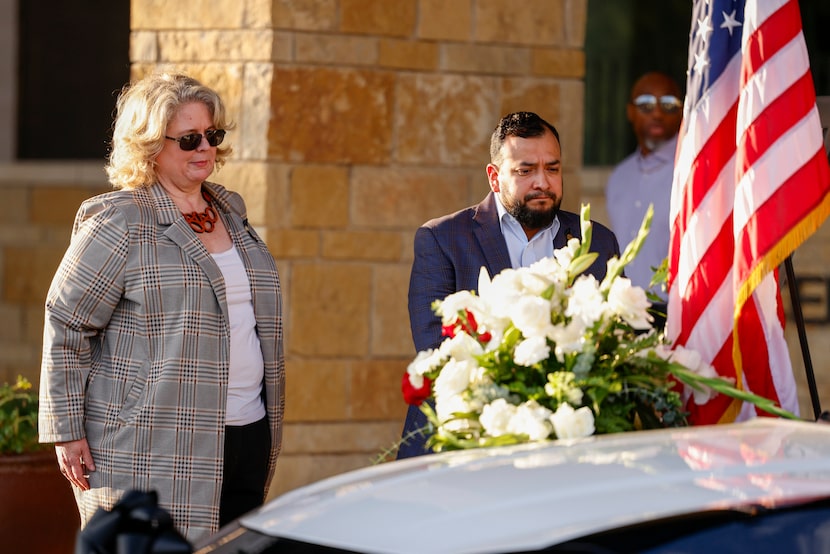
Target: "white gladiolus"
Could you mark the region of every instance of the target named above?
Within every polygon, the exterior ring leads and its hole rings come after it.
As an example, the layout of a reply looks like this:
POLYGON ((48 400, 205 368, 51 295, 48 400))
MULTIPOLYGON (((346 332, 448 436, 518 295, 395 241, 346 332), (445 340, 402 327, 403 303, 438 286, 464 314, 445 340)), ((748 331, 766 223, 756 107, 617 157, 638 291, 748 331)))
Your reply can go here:
POLYGON ((647 299, 645 291, 639 287, 632 287, 630 279, 619 277, 612 282, 607 301, 609 308, 635 329, 644 330, 650 328, 653 318, 647 311, 651 304, 647 299))
POLYGON ((550 348, 547 343, 545 336, 535 336, 518 343, 514 351, 513 358, 516 364, 526 366, 531 366, 539 362, 548 358, 550 354, 550 348))
MULTIPOLYGON (((715 378, 719 376, 713 366, 703 360, 701 355, 698 351, 684 348, 683 346, 676 346, 672 349, 670 346, 661 344, 654 348, 654 352, 663 359, 680 364, 695 373, 703 377, 715 378)), ((684 386, 684 400, 688 398, 690 394, 694 396, 694 402, 698 405, 702 405, 708 402, 710 398, 717 393, 710 388, 700 384, 700 389, 684 386)), ((726 380, 731 382, 734 380, 728 379, 726 380)))
POLYGON ((528 435, 529 439, 536 441, 545 439, 551 434, 552 426, 549 420, 552 414, 550 410, 540 405, 535 400, 530 400, 518 406, 509 423, 510 432, 514 434, 523 434, 528 435))
POLYGON ((476 339, 465 333, 459 332, 453 338, 443 341, 438 349, 441 358, 452 358, 456 360, 468 360, 483 353, 483 347, 476 339))
POLYGON ((576 410, 567 403, 562 403, 554 414, 550 416, 550 420, 553 425, 557 439, 565 439, 586 437, 591 435, 595 432, 593 412, 587 407, 582 407, 576 410))
MULTIPOLYGON (((440 361, 440 355, 435 349, 429 349, 424 351, 419 352, 414 360, 407 366, 407 371, 410 375, 412 384, 415 385, 415 381, 411 378, 415 376, 422 376, 433 369, 437 367, 440 361)), ((417 385, 418 389, 421 385, 417 385)))

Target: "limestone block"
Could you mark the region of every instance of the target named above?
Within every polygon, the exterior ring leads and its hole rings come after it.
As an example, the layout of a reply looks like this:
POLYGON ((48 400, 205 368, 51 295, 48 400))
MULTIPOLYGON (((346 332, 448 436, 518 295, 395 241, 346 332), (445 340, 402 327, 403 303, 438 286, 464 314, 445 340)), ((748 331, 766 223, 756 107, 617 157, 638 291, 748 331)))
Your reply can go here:
POLYGON ((565 21, 564 0, 522 0, 520 10, 514 0, 477 0, 474 5, 474 18, 476 22, 475 39, 480 42, 544 45, 562 45, 565 33, 564 27, 565 21))
POLYGON ((417 18, 417 0, 395 0, 394 9, 388 0, 340 0, 340 9, 341 15, 340 30, 349 33, 398 36, 406 37, 413 36, 417 18))
POLYGON ((296 30, 335 30, 338 23, 338 0, 273 0, 273 23, 276 28, 296 30))
POLYGON ((350 374, 348 362, 334 360, 303 360, 294 358, 286 360, 286 421, 321 421, 346 419, 349 401, 348 396, 350 374))
POLYGON ((585 75, 585 55, 583 50, 579 49, 562 49, 538 48, 533 50, 533 56, 532 61, 534 74, 568 78, 583 79, 585 75))
POLYGON ((365 264, 345 263, 296 263, 292 270, 290 296, 290 316, 287 324, 293 329, 287 347, 287 355, 332 356, 364 356, 368 353, 370 304, 372 280, 371 267, 365 264))
POLYGON ((31 197, 29 211, 29 219, 31 223, 38 225, 65 224, 71 225, 74 220, 75 215, 81 203, 92 195, 89 189, 85 187, 46 186, 33 188, 30 193, 31 197))
POLYGON ((567 145, 562 154, 566 171, 576 170, 582 164, 583 154, 584 120, 584 82, 580 80, 559 80, 560 86, 560 100, 558 122, 557 127, 560 132, 563 143, 567 145))
MULTIPOLYGON (((403 423, 407 409, 401 390, 401 379, 410 360, 406 359, 394 360, 375 360, 355 361, 351 372, 350 392, 350 404, 353 420, 363 420, 396 419, 403 423)), ((384 447, 391 445, 393 441, 389 441, 384 447)))
POLYGON ((344 454, 379 451, 399 439, 406 408, 405 407, 390 421, 366 421, 354 422, 350 421, 332 422, 291 422, 285 426, 283 434, 283 453, 290 455, 339 453, 344 454))
MULTIPOLYGON (((166 0, 131 0, 131 19, 130 24, 132 30, 191 29, 235 29, 242 28, 246 22, 246 14, 247 4, 252 0, 189 0, 185 2, 170 2, 166 0)), ((262 1, 257 0, 256 4, 262 1)))
POLYGON ((243 27, 248 28, 272 28, 273 24, 274 0, 244 0, 245 6, 245 10, 243 16, 243 27))
POLYGON ((355 167, 353 171, 352 182, 353 206, 352 223, 362 227, 380 229, 415 229, 427 220, 462 208, 466 206, 468 181, 464 173, 456 170, 446 169, 427 169, 409 168, 404 171, 397 168, 385 168, 355 167))
POLYGON ((388 162, 392 137, 392 106, 395 75, 385 72, 320 68, 276 67, 274 73, 271 95, 272 115, 268 135, 268 154, 276 160, 327 163, 360 163, 383 164, 388 162))
MULTIPOLYGON (((12 224, 10 225, 0 225, 0 245, 18 246, 35 245, 48 240, 48 232, 41 227, 30 225, 12 224)), ((71 224, 65 226, 62 226, 62 236, 65 240, 65 242, 68 246, 71 224)))
POLYGON ((530 73, 532 60, 530 48, 524 47, 488 44, 448 43, 442 45, 442 69, 448 72, 455 72, 504 75, 526 75, 530 73))
POLYGON ((378 39, 373 37, 342 35, 334 35, 319 33, 296 35, 296 60, 301 63, 342 65, 376 65, 378 61, 378 39))
POLYGON ((319 255, 320 247, 320 237, 318 231, 310 230, 275 229, 267 229, 264 241, 265 240, 272 255, 275 259, 306 258, 312 258, 319 255))
MULTIPOLYGON (((349 186, 347 169, 339 166, 298 166, 293 170, 290 183, 290 221, 292 226, 299 227, 335 228, 348 226, 349 220, 349 186)), ((325 234, 324 236, 324 257, 325 253, 325 234)))
POLYGON ((453 167, 486 164, 489 159, 489 146, 490 136, 499 118, 501 85, 497 78, 466 75, 401 74, 396 91, 396 103, 395 116, 396 142, 395 159, 406 164, 441 165, 453 167))
POLYGON ((588 0, 565 0, 565 22, 564 26, 565 36, 565 45, 571 47, 580 48, 584 47, 587 25, 588 0))
POLYGON ((379 66, 400 69, 425 70, 434 70, 438 67, 439 59, 439 50, 437 45, 433 43, 396 39, 381 39, 378 62, 379 66))
POLYGON ((43 306, 48 288, 65 250, 48 246, 33 246, 25 248, 7 247, 2 249, 2 301, 16 303, 43 306))
POLYGON ((30 201, 29 191, 23 186, 2 186, 2 191, 4 206, 4 219, 3 223, 6 225, 19 225, 27 222, 29 217, 29 199, 30 201))
POLYGON ((217 174, 212 175, 211 180, 223 184, 227 188, 239 193, 245 200, 249 222, 256 227, 265 226, 269 228, 283 228, 289 226, 289 166, 259 162, 240 162, 230 161, 217 174))
MULTIPOLYGON (((275 49, 274 44, 277 37, 273 31, 268 29, 250 30, 181 30, 157 33, 158 41, 158 59, 162 62, 197 62, 246 61, 251 62, 272 60, 275 49)), ((285 42, 291 40, 284 34, 278 37, 285 42)))
POLYGON ((130 60, 137 62, 151 63, 159 61, 159 56, 158 33, 149 31, 135 31, 130 34, 130 60))
POLYGON ((417 34, 419 38, 425 39, 444 40, 463 42, 469 41, 472 36, 472 0, 420 0, 419 7, 419 18, 417 34))
POLYGON ((5 322, 0 331, 0 342, 6 341, 13 342, 21 342, 25 336, 24 321, 24 314, 25 308, 18 304, 13 304, 0 301, 0 321, 5 322))
POLYGON ((396 261, 400 260, 401 244, 401 237, 399 233, 374 231, 350 231, 343 230, 339 231, 324 232, 322 236, 322 254, 325 259, 347 259, 367 261, 396 261))
POLYGON ((272 123, 271 96, 274 68, 272 63, 246 63, 244 67, 244 82, 242 92, 242 102, 238 107, 241 111, 238 116, 239 126, 235 144, 240 144, 237 152, 238 158, 244 160, 266 160, 268 156, 268 138, 269 128, 272 123))
POLYGON ((375 266, 373 291, 371 352, 373 356, 403 356, 406 360, 415 354, 409 322, 408 304, 408 292, 410 269, 410 264, 375 266))
MULTIPOLYGON (((560 94, 560 87, 558 81, 551 79, 537 79, 525 77, 521 78, 505 78, 502 84, 502 98, 501 111, 502 115, 519 111, 528 111, 536 113, 556 127, 559 132, 560 94)), ((568 145, 562 145, 564 149, 568 145)))

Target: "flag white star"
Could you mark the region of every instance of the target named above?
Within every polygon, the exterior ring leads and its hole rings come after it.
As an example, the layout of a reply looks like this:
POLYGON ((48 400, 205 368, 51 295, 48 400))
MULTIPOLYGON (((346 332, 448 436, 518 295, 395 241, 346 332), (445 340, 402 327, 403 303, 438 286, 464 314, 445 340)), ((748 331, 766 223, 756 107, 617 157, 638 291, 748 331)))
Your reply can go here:
POLYGON ((702 20, 698 20, 698 35, 704 43, 708 41, 708 37, 711 33, 713 29, 710 24, 710 18, 708 15, 702 20))
POLYGON ((698 74, 701 74, 705 68, 709 65, 709 62, 705 53, 706 52, 698 53, 694 55, 695 57, 694 71, 698 74))
POLYGON ((720 28, 727 28, 731 37, 733 29, 742 25, 742 23, 736 20, 735 16, 736 14, 736 10, 733 10, 730 14, 726 14, 726 12, 722 12, 724 19, 723 23, 720 26, 720 28))

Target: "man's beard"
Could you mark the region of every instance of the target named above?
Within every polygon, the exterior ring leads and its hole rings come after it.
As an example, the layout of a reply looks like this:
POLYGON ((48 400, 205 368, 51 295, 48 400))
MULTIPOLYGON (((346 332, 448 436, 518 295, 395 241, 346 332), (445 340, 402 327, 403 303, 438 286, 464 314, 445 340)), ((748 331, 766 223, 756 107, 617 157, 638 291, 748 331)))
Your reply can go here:
POLYGON ((509 204, 503 201, 506 211, 518 221, 524 228, 531 229, 544 229, 552 223, 558 211, 561 204, 561 199, 557 199, 552 193, 544 192, 526 195, 522 201, 509 204), (531 200, 543 197, 547 197, 553 200, 553 205, 548 209, 535 210, 528 207, 527 203, 531 200))

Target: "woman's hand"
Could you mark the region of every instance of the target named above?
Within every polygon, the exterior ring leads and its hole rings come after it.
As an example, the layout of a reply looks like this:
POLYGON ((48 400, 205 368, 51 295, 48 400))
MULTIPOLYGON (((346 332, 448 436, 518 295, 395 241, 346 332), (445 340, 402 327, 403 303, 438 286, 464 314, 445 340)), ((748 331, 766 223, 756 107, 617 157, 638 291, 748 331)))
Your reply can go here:
POLYGON ((88 481, 90 472, 96 470, 86 438, 80 440, 55 443, 56 455, 61 473, 75 486, 83 490, 89 490, 90 486, 88 481))

